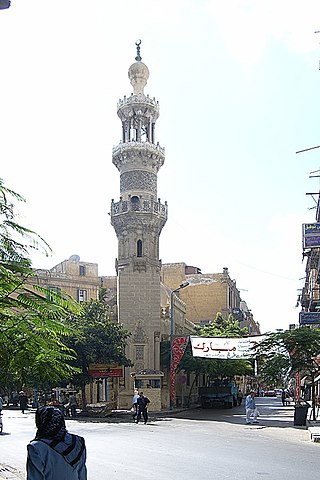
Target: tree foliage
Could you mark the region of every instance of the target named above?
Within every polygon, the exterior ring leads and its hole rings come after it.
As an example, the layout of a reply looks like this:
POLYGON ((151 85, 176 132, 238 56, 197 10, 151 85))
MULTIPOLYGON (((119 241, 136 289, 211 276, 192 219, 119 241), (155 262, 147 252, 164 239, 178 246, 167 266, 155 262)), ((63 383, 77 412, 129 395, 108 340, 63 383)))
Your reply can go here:
POLYGON ((284 387, 287 382, 290 369, 290 360, 289 356, 279 354, 275 354, 266 360, 262 355, 259 360, 259 375, 262 382, 263 383, 272 387, 284 387))
POLYGON ((314 358, 319 357, 320 351, 320 328, 303 326, 296 329, 273 333, 269 334, 265 340, 254 347, 255 351, 261 358, 260 362, 262 362, 263 370, 272 371, 276 374, 276 370, 278 367, 278 374, 291 375, 299 372, 303 375, 309 376, 312 389, 312 395, 313 417, 315 419, 315 381, 316 370, 314 358))
POLYGON ((246 327, 244 328, 241 327, 239 322, 230 314, 226 320, 219 311, 214 321, 208 325, 201 327, 197 327, 197 335, 204 337, 227 337, 231 338, 238 337, 243 337, 247 335, 248 331, 246 327))
POLYGON ((271 362, 275 355, 281 356, 288 359, 288 369, 290 369, 292 373, 301 372, 311 376, 314 372, 314 363, 313 358, 319 356, 320 350, 320 328, 310 328, 306 326, 303 326, 297 329, 268 334, 266 339, 254 347, 256 353, 263 356, 267 362, 271 362))
POLYGON ((35 382, 43 383, 69 377, 74 370, 68 362, 73 358, 73 352, 66 347, 62 339, 70 333, 63 321, 72 311, 76 312, 79 307, 71 298, 55 295, 37 285, 28 284, 31 278, 35 276, 29 256, 31 249, 42 250, 46 255, 51 249, 42 238, 31 230, 18 224, 15 220, 15 212, 14 201, 24 201, 23 197, 12 190, 5 187, 0 178, 0 388, 5 389, 11 385, 27 385, 35 382))
MULTIPOLYGON (((179 370, 185 370, 186 372, 195 373, 196 375, 205 374, 209 381, 216 379, 231 378, 236 375, 240 375, 252 373, 253 368, 251 362, 247 360, 215 359, 199 358, 193 357, 191 347, 189 344, 179 366, 179 370)), ((222 313, 218 312, 214 321, 209 325, 202 327, 197 327, 196 334, 203 337, 228 337, 230 338, 247 336, 247 328, 241 328, 239 322, 231 315, 226 319, 223 318, 222 313)))
POLYGON ((114 323, 110 320, 109 313, 109 308, 107 304, 100 300, 91 300, 82 304, 82 309, 80 314, 72 317, 68 321, 68 326, 76 329, 76 333, 68 338, 67 343, 68 347, 76 352, 76 358, 72 361, 73 365, 79 369, 81 372, 73 377, 73 383, 83 387, 90 380, 89 369, 89 365, 93 363, 116 364, 126 366, 130 366, 132 362, 125 356, 126 341, 130 334, 121 324, 114 323))

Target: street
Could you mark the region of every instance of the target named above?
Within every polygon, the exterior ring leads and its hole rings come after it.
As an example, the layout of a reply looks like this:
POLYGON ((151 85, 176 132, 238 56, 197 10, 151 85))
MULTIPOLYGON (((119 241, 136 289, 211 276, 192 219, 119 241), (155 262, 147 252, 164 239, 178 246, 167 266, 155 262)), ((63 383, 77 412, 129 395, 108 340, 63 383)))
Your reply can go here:
MULTIPOLYGON (((259 425, 245 425, 244 408, 240 406, 230 410, 220 409, 208 410, 196 409, 177 413, 171 416, 161 415, 157 417, 151 414, 149 424, 132 424, 130 416, 109 421, 93 420, 67 420, 67 428, 72 432, 85 436, 88 458, 87 463, 89 479, 100 480, 122 480, 130 478, 163 480, 173 478, 180 480, 189 480, 197 478, 251 480, 265 478, 298 480, 318 478, 320 445, 310 442, 307 430, 302 427, 293 427, 293 406, 283 407, 279 398, 258 398, 256 402, 260 412, 259 425)), ((4 431, 1 436, 0 464, 7 464, 24 472, 26 459, 26 444, 35 435, 34 415, 31 411, 24 415, 18 410, 4 410, 3 417, 4 431)))

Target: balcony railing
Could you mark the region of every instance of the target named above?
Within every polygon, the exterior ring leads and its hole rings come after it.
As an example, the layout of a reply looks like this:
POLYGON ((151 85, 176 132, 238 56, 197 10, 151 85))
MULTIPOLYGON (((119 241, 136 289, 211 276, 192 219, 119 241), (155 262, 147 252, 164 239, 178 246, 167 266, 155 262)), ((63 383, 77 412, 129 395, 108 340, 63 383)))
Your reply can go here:
POLYGON ((114 157, 122 153, 126 153, 129 149, 130 152, 139 151, 142 149, 146 149, 146 153, 159 155, 164 158, 165 154, 165 148, 160 147, 159 143, 155 144, 147 141, 145 142, 140 142, 133 141, 129 142, 124 142, 112 148, 112 153, 113 157, 114 157))
POLYGON ((129 200, 121 200, 118 202, 114 202, 112 199, 111 208, 111 216, 120 215, 129 212, 140 212, 141 214, 148 213, 148 214, 152 213, 164 218, 167 218, 167 203, 161 205, 160 201, 149 200, 143 199, 139 199, 139 201, 134 203, 129 200))

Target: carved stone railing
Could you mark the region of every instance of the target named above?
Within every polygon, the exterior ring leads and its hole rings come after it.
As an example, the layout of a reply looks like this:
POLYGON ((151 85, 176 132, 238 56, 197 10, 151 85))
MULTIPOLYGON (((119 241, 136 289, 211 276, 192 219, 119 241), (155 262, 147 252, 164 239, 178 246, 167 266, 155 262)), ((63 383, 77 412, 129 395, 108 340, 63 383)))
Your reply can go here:
POLYGON ((132 203, 128 200, 121 200, 118 202, 114 202, 112 199, 111 208, 111 216, 120 215, 129 212, 139 212, 143 214, 146 213, 152 213, 164 218, 167 218, 167 201, 165 204, 161 204, 160 201, 149 200, 145 199, 142 199, 138 202, 132 203))
POLYGON ((151 99, 148 95, 146 96, 142 95, 132 95, 129 97, 124 96, 124 98, 119 100, 117 106, 118 109, 125 105, 132 105, 141 104, 141 106, 145 105, 149 105, 157 109, 159 108, 159 103, 155 98, 151 99))
POLYGON ((134 153, 135 151, 139 152, 143 150, 145 154, 149 156, 156 155, 162 157, 164 161, 165 153, 165 148, 161 147, 158 143, 154 144, 150 142, 140 142, 132 141, 130 142, 122 143, 112 148, 112 154, 113 158, 121 154, 128 153, 134 153))

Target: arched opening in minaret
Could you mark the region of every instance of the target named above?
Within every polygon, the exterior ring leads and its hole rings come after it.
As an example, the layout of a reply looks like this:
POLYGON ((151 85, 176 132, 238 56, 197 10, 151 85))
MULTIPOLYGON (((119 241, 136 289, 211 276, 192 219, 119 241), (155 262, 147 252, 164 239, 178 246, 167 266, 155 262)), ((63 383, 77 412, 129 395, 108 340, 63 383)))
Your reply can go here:
POLYGON ((139 239, 137 242, 137 257, 142 257, 142 240, 139 239))
POLYGON ((130 208, 134 211, 139 211, 140 209, 140 200, 138 196, 132 196, 130 200, 131 200, 131 204, 132 208, 130 208))
POLYGON ((154 131, 155 125, 149 118, 145 117, 137 117, 136 115, 128 121, 124 121, 122 124, 122 142, 149 142, 154 143, 154 131))

